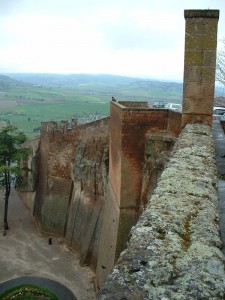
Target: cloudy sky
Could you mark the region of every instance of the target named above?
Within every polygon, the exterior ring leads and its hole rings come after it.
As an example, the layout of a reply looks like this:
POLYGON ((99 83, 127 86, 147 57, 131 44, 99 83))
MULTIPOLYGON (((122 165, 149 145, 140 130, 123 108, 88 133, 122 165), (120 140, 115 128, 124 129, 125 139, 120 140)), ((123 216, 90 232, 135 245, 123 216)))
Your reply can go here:
POLYGON ((218 40, 225 38, 225 0, 109 0, 0 0, 0 73, 11 72, 76 73, 113 74, 181 81, 183 77, 184 35, 185 22, 184 17, 184 9, 220 9, 220 15, 218 34, 218 40))

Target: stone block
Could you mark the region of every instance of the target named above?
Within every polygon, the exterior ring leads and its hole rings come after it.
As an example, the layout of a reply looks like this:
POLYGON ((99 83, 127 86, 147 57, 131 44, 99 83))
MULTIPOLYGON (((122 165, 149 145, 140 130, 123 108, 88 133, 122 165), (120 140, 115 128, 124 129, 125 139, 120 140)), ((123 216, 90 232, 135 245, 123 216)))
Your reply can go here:
MULTIPOLYGON (((203 114, 208 115, 212 115, 212 108, 213 102, 211 97, 209 96, 211 95, 205 95, 205 97, 199 98, 194 98, 196 99, 190 98, 186 98, 183 107, 183 114, 185 113, 194 115, 203 114)), ((206 88, 207 90, 207 87, 206 88)))
POLYGON ((216 54, 215 50, 204 50, 204 66, 207 67, 211 67, 215 69, 216 59, 216 54))
POLYGON ((204 44, 205 35, 203 34, 197 34, 195 35, 187 33, 185 37, 186 37, 185 42, 185 48, 191 50, 191 49, 195 49, 198 50, 203 49, 204 45, 204 44))
POLYGON ((212 34, 216 37, 217 36, 217 32, 218 18, 209 18, 205 24, 205 32, 211 33, 212 34))
POLYGON ((215 78, 215 67, 205 67, 202 74, 202 81, 205 82, 212 83, 214 86, 215 78))
POLYGON ((204 67, 202 66, 185 66, 184 71, 184 82, 197 82, 195 81, 201 82, 202 80, 204 67))
POLYGON ((214 84, 210 83, 203 83, 203 98, 210 110, 211 115, 212 113, 212 111, 214 103, 214 84))
POLYGON ((201 114, 212 115, 212 111, 214 94, 214 84, 191 82, 184 84, 184 92, 183 109, 183 113, 201 114))
POLYGON ((204 55, 203 50, 189 49, 188 48, 185 52, 185 66, 202 66, 204 61, 204 55))
MULTIPOLYGON (((196 100, 196 99, 200 99, 202 98, 202 94, 203 90, 202 84, 203 83, 195 81, 197 82, 184 82, 184 87, 183 85, 184 90, 183 91, 184 97, 186 100, 187 98, 189 102, 192 102, 196 100)), ((185 109, 185 105, 184 108, 182 109, 185 109)))
POLYGON ((192 34, 190 35, 199 34, 203 34, 205 33, 205 29, 204 25, 201 20, 196 19, 192 18, 188 19, 187 18, 186 23, 185 30, 186 34, 192 34))
POLYGON ((206 31, 206 34, 204 36, 204 49, 216 49, 217 41, 217 37, 216 35, 211 33, 210 31, 206 31))

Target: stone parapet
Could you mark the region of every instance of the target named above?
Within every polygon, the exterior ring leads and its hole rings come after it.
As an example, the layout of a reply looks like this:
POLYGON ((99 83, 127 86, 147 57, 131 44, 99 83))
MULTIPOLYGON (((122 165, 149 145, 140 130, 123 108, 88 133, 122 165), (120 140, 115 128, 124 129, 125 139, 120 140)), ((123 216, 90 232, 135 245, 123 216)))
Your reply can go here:
POLYGON ((175 145, 171 157, 145 210, 136 225, 132 227, 127 247, 121 254, 113 271, 108 277, 98 296, 99 300, 112 299, 219 299, 223 299, 225 295, 225 283, 224 258, 221 251, 222 245, 219 234, 217 182, 217 174, 211 126, 203 124, 189 124, 183 130, 175 145))

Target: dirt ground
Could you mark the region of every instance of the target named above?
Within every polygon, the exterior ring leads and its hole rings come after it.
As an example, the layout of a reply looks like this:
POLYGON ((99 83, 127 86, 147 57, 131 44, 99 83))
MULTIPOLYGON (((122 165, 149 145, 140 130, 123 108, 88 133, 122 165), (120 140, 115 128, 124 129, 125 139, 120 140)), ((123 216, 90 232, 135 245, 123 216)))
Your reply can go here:
POLYGON ((66 246, 62 238, 47 236, 40 233, 36 225, 35 220, 29 211, 22 202, 13 188, 9 200, 8 220, 9 228, 6 236, 3 236, 3 219, 4 207, 2 191, 0 195, 0 283, 7 280, 21 276, 38 276, 54 280, 64 285, 72 291, 78 300, 87 300, 96 299, 93 282, 94 280, 94 273, 87 267, 81 267, 79 264, 79 258, 77 254, 70 251, 66 246), (49 238, 52 237, 52 244, 49 246, 49 238))

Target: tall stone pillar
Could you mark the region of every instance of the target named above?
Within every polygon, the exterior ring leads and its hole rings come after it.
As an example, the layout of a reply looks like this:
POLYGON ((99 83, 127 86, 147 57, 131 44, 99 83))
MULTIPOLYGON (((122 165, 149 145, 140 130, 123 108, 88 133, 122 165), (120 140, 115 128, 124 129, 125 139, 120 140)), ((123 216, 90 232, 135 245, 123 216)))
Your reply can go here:
POLYGON ((217 34, 217 27, 219 16, 219 10, 185 10, 184 14, 186 22, 185 35, 185 47, 184 70, 183 104, 182 117, 182 127, 185 127, 189 123, 205 123, 211 125, 212 123, 212 116, 214 97, 215 78, 216 60, 217 34))

